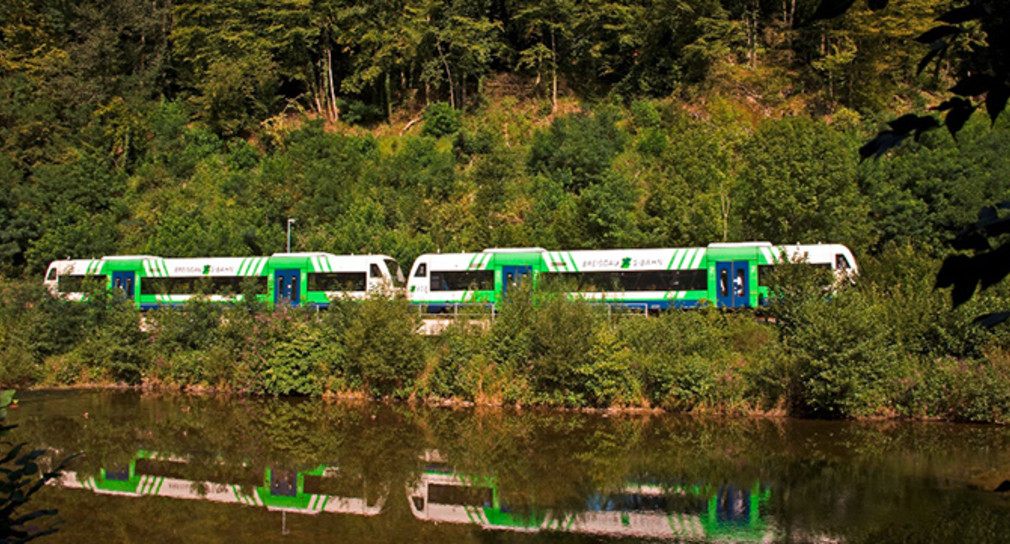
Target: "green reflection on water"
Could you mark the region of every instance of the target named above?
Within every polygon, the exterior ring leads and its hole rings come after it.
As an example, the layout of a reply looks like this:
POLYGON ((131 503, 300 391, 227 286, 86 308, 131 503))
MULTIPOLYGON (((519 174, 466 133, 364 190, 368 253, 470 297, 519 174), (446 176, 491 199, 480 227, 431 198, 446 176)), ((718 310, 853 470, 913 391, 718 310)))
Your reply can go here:
POLYGON ((142 395, 135 392, 62 392, 25 395, 11 422, 19 424, 17 439, 52 448, 57 455, 84 451, 67 483, 93 490, 51 489, 39 501, 59 509, 66 525, 51 541, 174 541, 185 542, 325 540, 385 541, 596 540, 617 536, 665 540, 760 541, 764 540, 949 541, 1003 542, 1010 527, 1008 502, 990 490, 1010 476, 1010 433, 1006 428, 936 424, 830 422, 487 410, 430 409, 398 405, 330 403, 325 401, 142 395))

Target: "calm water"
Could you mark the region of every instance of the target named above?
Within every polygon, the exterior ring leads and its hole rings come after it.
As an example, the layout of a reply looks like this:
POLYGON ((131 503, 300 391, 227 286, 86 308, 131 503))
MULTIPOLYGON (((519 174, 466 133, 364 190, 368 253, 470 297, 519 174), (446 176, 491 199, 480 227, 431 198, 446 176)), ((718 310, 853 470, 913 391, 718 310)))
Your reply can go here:
POLYGON ((467 542, 648 540, 742 542, 780 541, 821 542, 1004 542, 1010 540, 1010 498, 992 490, 1010 476, 1010 428, 925 423, 864 423, 537 412, 334 403, 320 401, 145 395, 135 392, 57 392, 23 394, 9 421, 20 425, 14 437, 65 455, 82 451, 61 487, 46 488, 33 505, 60 509, 61 531, 41 542, 467 542))

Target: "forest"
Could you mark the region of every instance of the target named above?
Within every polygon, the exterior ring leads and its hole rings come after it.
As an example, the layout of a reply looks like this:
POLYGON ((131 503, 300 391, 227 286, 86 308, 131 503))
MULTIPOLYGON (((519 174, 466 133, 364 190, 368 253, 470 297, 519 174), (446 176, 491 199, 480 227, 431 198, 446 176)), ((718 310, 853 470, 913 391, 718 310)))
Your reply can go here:
MULTIPOLYGON (((104 1, 8 0, 0 12, 0 384, 146 383, 229 388, 265 394, 347 393, 527 404, 648 406, 682 410, 776 410, 833 417, 880 414, 1003 422, 1010 411, 1010 335, 1000 326, 980 330, 971 319, 1010 298, 999 284, 956 309, 933 285, 952 238, 985 207, 1010 195, 1010 129, 1004 116, 970 119, 961 131, 931 130, 879 157, 862 160, 858 150, 895 116, 937 108, 963 69, 956 54, 919 66, 931 45, 920 38, 952 4, 944 0, 897 1, 873 13, 861 1, 837 18, 815 19, 815 0, 461 1, 104 1), (458 330, 432 343, 402 334, 400 302, 368 304, 316 316, 251 308, 202 308, 145 318, 110 301, 74 309, 41 293, 41 273, 51 259, 139 253, 168 257, 262 255, 284 250, 287 219, 295 218, 292 250, 388 254, 407 264, 421 253, 529 245, 553 249, 696 246, 725 240, 848 244, 864 268, 864 279, 828 302, 800 278, 780 288, 785 305, 769 309, 771 321, 718 313, 672 314, 647 323, 613 322, 580 304, 508 309, 489 331, 458 330), (390 335, 371 338, 349 316, 360 314, 390 335), (398 351, 383 350, 390 337, 401 343, 398 351), (551 329, 563 315, 571 330, 551 329)), ((987 36, 969 21, 950 45, 969 49, 987 36)))

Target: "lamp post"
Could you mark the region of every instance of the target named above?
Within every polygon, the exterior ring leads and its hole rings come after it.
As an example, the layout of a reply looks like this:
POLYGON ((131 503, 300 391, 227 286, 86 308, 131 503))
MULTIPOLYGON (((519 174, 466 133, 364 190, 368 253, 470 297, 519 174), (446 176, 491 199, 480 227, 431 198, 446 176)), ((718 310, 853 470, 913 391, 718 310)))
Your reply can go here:
POLYGON ((292 225, 296 220, 290 217, 287 221, 287 252, 290 253, 291 251, 291 231, 292 225))

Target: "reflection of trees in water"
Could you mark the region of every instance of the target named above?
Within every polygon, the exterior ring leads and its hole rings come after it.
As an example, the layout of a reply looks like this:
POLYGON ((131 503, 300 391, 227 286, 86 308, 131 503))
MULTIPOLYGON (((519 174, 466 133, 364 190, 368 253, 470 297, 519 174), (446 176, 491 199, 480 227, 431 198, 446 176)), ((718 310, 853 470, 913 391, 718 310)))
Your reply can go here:
MULTIPOLYGON (((173 453, 186 458, 177 475, 192 482, 229 482, 251 487, 262 485, 265 468, 302 473, 306 492, 364 497, 371 505, 384 496, 383 517, 411 519, 405 488, 417 483, 426 467, 488 484, 515 516, 534 517, 547 508, 562 515, 590 511, 594 500, 620 509, 648 499, 653 510, 690 513, 711 496, 725 503, 724 511, 741 500, 726 490, 768 489, 767 501, 760 512, 789 534, 878 535, 889 527, 937 526, 944 535, 944 508, 990 522, 992 505, 984 501, 984 492, 969 490, 970 478, 988 467, 1010 467, 1010 434, 999 428, 934 424, 820 422, 779 419, 737 419, 640 414, 605 415, 597 413, 412 408, 404 405, 356 404, 301 400, 159 396, 145 397, 132 393, 79 393, 37 403, 27 400, 19 416, 32 414, 17 430, 21 439, 52 446, 62 452, 85 451, 75 470, 86 475, 130 465, 139 450, 173 453), (663 493, 638 499, 628 494, 629 485, 663 489, 663 493), (303 475, 320 466, 335 467, 324 474, 303 475), (678 488, 698 488, 697 493, 678 492, 678 488)), ((161 472, 173 474, 167 460, 146 459, 161 472)), ((994 485, 1010 474, 993 474, 994 485)))

